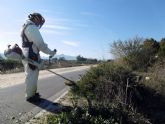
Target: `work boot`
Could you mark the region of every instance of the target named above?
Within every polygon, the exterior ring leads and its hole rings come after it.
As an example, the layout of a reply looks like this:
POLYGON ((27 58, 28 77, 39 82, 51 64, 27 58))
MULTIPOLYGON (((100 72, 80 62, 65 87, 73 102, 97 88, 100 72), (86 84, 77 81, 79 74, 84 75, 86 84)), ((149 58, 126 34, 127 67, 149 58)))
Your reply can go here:
POLYGON ((38 97, 42 96, 38 93, 35 93, 36 98, 37 97, 38 97))
POLYGON ((35 95, 31 97, 26 99, 26 101, 31 102, 40 102, 40 95, 41 94, 37 93, 35 95))

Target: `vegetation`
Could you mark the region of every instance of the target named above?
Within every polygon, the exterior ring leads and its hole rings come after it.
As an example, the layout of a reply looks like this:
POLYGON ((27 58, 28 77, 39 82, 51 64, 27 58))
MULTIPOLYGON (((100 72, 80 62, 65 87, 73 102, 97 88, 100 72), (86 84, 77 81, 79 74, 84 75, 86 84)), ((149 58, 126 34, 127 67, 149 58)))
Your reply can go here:
MULTIPOLYGON (((89 70, 86 73, 70 90, 73 97, 72 96, 71 102, 73 103, 72 108, 67 111, 62 111, 57 114, 52 114, 47 116, 47 122, 43 123, 54 124, 119 124, 165 124, 165 80, 164 76, 165 60, 164 58, 165 54, 165 38, 162 38, 160 42, 152 38, 142 39, 144 38, 135 37, 135 38, 123 41, 122 40, 114 41, 111 47, 111 51, 114 55, 116 59, 113 61, 102 62, 97 65, 97 67, 93 67, 89 70)), ((69 66, 73 66, 75 64, 81 64, 98 63, 98 61, 94 59, 88 59, 83 57, 79 55, 75 61, 66 61, 65 58, 57 59, 53 59, 51 63, 55 66, 55 65, 66 66, 70 62, 69 66)), ((0 64, 9 62, 0 58, 0 64)), ((44 62, 48 63, 48 60, 44 62)))
POLYGON ((22 63, 12 60, 6 60, 1 57, 0 60, 0 73, 12 72, 17 71, 22 71, 23 70, 23 66, 22 63))
POLYGON ((147 71, 147 69, 148 67, 153 65, 156 60, 157 56, 161 57, 163 54, 163 50, 162 45, 163 47, 163 41, 161 47, 160 46, 161 43, 158 42, 152 38, 148 39, 138 38, 140 37, 135 37, 135 38, 128 40, 124 41, 118 40, 120 41, 114 41, 114 42, 111 47, 112 47, 111 52, 115 57, 122 60, 121 62, 125 65, 129 67, 133 70, 138 71, 147 71))
POLYGON ((162 38, 159 44, 160 45, 159 54, 162 58, 163 57, 165 56, 165 38, 162 38))
MULTIPOLYGON (((165 40, 164 38, 159 42, 152 38, 146 39, 136 37, 125 41, 118 40, 113 43, 111 51, 117 59, 113 61, 104 62, 86 72, 77 83, 77 85, 71 88, 73 108, 67 112, 62 112, 58 114, 52 115, 47 115, 47 123, 56 124, 109 124, 165 124, 165 81, 164 77, 165 59, 163 58, 165 54, 165 40)), ((78 56, 79 61, 83 57, 78 56)))
POLYGON ((96 59, 91 59, 85 58, 80 55, 79 55, 75 58, 77 59, 77 63, 80 64, 97 64, 98 62, 98 60, 96 59))
MULTIPOLYGON (((84 57, 85 61, 81 59, 82 58, 79 54, 79 57, 76 58, 79 58, 80 56, 80 59, 74 60, 67 60, 63 57, 58 58, 60 59, 54 58, 53 57, 50 61, 51 67, 49 64, 49 60, 45 59, 42 61, 44 61, 44 65, 46 65, 42 68, 44 69, 48 67, 49 66, 51 68, 55 68, 70 67, 85 65, 92 64, 96 64, 98 63, 97 59, 89 59, 85 58, 84 57)), ((11 60, 5 59, 1 56, 0 57, 0 73, 9 73, 20 72, 24 70, 23 67, 22 63, 20 62, 15 61, 11 60)))

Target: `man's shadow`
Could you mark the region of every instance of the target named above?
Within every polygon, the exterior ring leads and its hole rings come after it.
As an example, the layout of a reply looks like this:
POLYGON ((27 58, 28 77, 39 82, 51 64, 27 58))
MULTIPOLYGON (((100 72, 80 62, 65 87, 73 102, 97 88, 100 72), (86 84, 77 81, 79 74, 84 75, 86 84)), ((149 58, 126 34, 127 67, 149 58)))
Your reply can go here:
POLYGON ((40 98, 42 97, 38 98, 38 101, 30 102, 30 103, 39 107, 40 107, 40 108, 52 113, 69 112, 72 110, 72 107, 68 106, 65 106, 59 103, 53 102, 44 98, 40 98))

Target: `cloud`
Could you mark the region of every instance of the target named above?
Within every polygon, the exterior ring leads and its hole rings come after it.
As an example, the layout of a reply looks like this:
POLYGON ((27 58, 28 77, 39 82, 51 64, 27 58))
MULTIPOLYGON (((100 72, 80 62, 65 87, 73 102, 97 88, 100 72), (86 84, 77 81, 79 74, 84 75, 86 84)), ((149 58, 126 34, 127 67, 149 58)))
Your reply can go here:
POLYGON ((43 27, 41 31, 48 34, 62 35, 66 35, 69 34, 68 29, 69 31, 73 29, 73 28, 67 26, 63 26, 63 24, 59 23, 59 25, 57 22, 51 22, 52 24, 50 24, 43 25, 43 27), (52 23, 56 23, 58 24, 54 24, 52 23))
POLYGON ((76 19, 66 18, 55 18, 51 17, 53 18, 49 17, 47 20, 48 23, 49 21, 49 24, 45 27, 54 27, 64 29, 71 30, 74 28, 71 28, 77 26, 75 27, 79 26, 78 27, 80 26, 81 27, 85 27, 89 26, 85 23, 84 22, 84 21, 76 19), (48 25, 50 24, 57 24, 55 25, 48 25), (62 26, 64 25, 70 25, 68 26, 62 26))
POLYGON ((59 36, 64 35, 62 36, 67 35, 69 34, 71 30, 72 30, 74 29, 68 26, 63 26, 63 24, 46 24, 48 25, 44 25, 42 29, 42 32, 49 34, 61 35, 59 36))
POLYGON ((79 42, 73 41, 62 41, 63 43, 70 46, 77 47, 79 46, 79 42))
POLYGON ((72 30, 72 28, 64 26, 58 25, 46 25, 42 27, 49 29, 53 29, 64 30, 72 30))
POLYGON ((7 36, 16 35, 17 35, 21 34, 15 31, 0 31, 0 35, 3 36, 7 36))
POLYGON ((77 19, 66 18, 52 17, 48 17, 46 18, 47 22, 51 22, 49 23, 53 22, 61 24, 62 23, 67 23, 74 22, 75 23, 81 21, 77 19))
POLYGON ((50 16, 46 18, 46 22, 49 22, 46 24, 42 26, 47 29, 58 30, 73 31, 74 29, 74 31, 78 29, 83 28, 89 27, 89 25, 84 22, 84 20, 69 18, 62 18, 50 16))
POLYGON ((60 36, 67 35, 69 33, 60 31, 47 29, 42 29, 44 30, 41 30, 41 32, 49 34, 60 35, 60 36))

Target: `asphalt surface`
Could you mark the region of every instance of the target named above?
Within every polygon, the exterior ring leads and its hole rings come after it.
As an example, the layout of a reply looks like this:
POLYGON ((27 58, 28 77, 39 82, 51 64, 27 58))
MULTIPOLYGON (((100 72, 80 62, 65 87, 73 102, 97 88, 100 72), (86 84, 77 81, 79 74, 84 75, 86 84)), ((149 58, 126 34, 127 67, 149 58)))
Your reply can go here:
MULTIPOLYGON (((0 124, 12 124, 17 123, 21 124, 25 122, 36 115, 39 112, 44 109, 46 110, 49 105, 52 104, 56 105, 55 104, 53 101, 60 96, 63 92, 67 91, 69 87, 64 84, 65 80, 58 76, 55 75, 52 77, 41 79, 38 82, 38 90, 41 95, 41 101, 39 102, 30 103, 26 101, 25 96, 25 84, 21 84, 6 88, 2 89, 0 89, 0 124)), ((81 74, 82 75, 84 74, 86 70, 84 69, 85 70, 70 72, 62 74, 64 76, 70 79, 75 81, 79 79, 81 74)))

